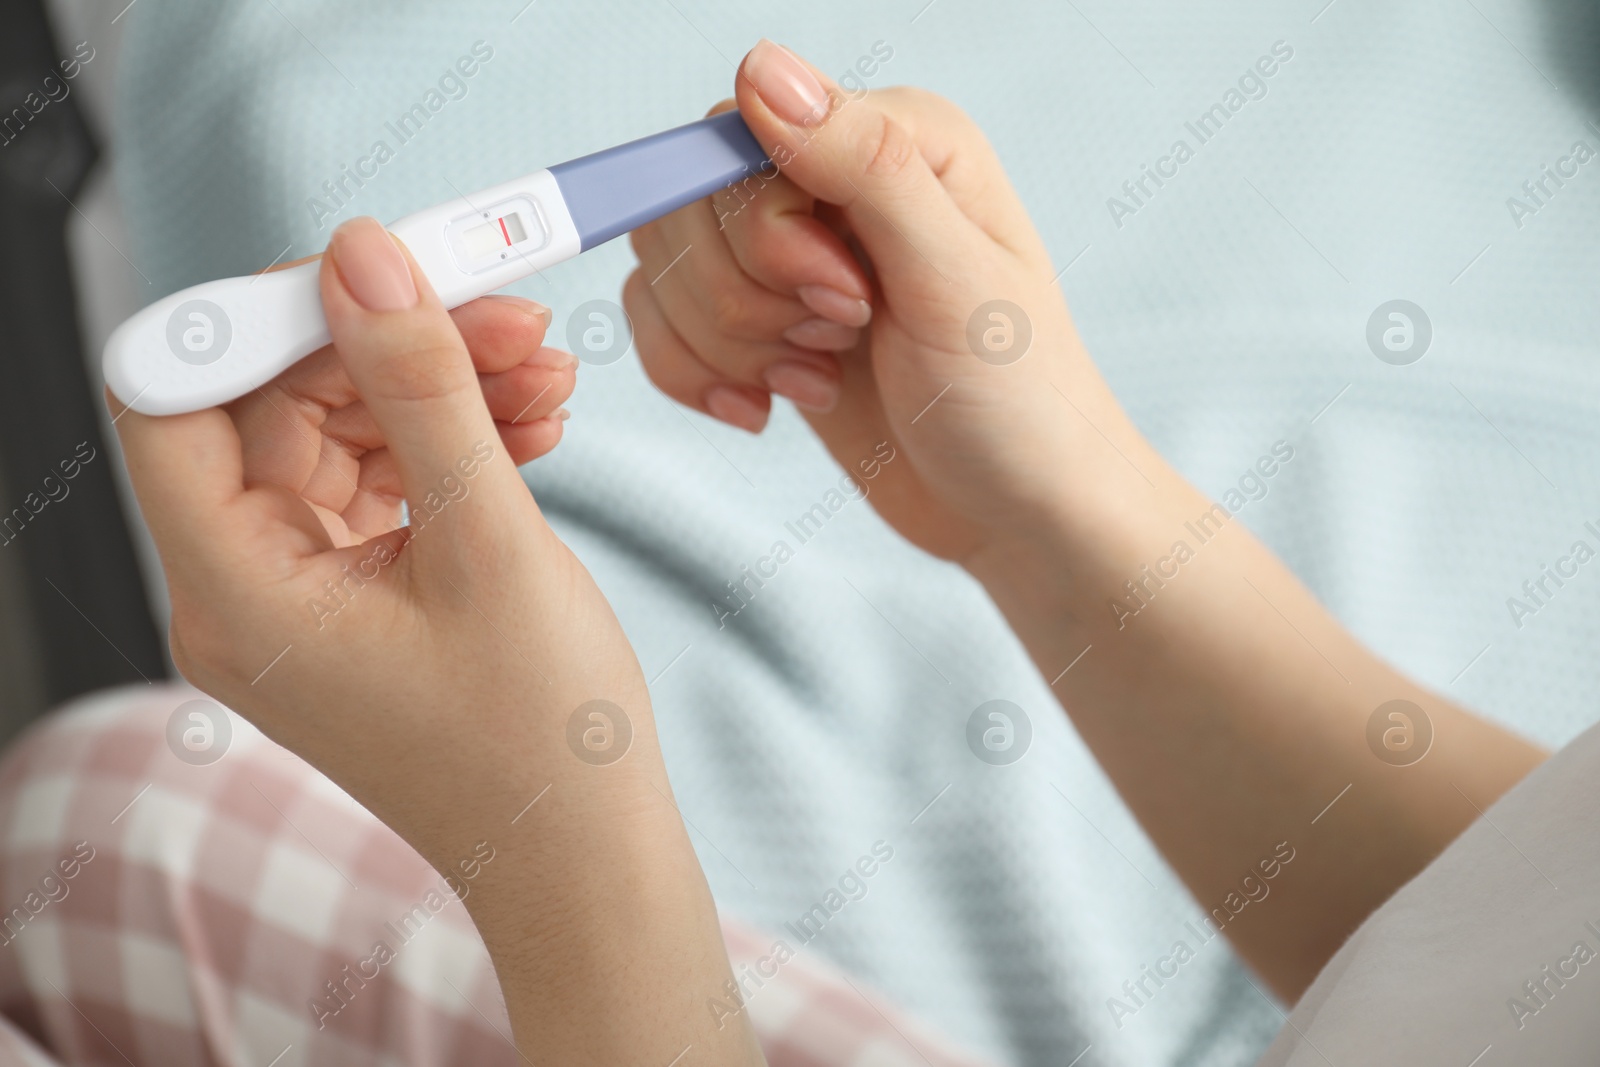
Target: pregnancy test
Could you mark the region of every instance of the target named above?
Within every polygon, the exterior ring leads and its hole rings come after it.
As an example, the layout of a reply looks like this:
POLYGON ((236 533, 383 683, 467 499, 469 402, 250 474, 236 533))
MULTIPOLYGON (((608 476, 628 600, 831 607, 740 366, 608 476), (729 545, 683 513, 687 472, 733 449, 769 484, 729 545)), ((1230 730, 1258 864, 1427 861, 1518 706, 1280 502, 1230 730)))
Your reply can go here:
MULTIPOLYGON (((772 165, 736 110, 731 111, 551 167, 406 216, 387 228, 404 243, 446 306, 452 308, 573 257, 772 165)), ((112 393, 127 406, 148 415, 179 414, 225 403, 265 384, 299 360, 330 341, 319 292, 318 261, 270 273, 210 281, 176 292, 142 309, 114 330, 104 350, 103 372, 112 393)))

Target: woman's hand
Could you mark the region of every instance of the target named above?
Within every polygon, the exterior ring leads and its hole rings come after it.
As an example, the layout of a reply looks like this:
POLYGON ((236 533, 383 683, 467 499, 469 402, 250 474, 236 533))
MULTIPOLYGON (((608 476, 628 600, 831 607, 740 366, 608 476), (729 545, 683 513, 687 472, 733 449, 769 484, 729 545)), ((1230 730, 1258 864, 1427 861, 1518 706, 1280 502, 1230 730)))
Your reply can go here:
POLYGON ((1057 513, 1072 499, 1144 496, 1151 487, 1122 455, 1150 469, 1159 468, 1082 349, 1056 284, 1057 271, 983 135, 955 105, 924 91, 897 88, 850 97, 787 50, 764 41, 748 55, 736 80, 737 106, 782 173, 768 172, 643 228, 632 236, 641 264, 624 289, 646 370, 664 393, 752 433, 763 428, 773 392, 794 401, 840 463, 854 474, 885 439, 909 459, 874 479, 871 501, 909 540, 938 555, 962 560, 1057 513))
POLYGON ((713 1062, 750 1062, 753 1045, 741 1021, 718 1032, 703 1007, 729 976, 710 897, 671 799, 656 741, 646 685, 629 644, 591 577, 548 527, 515 466, 553 448, 561 436, 560 404, 573 389, 573 358, 541 346, 548 317, 524 301, 479 300, 448 315, 409 256, 372 220, 357 220, 337 230, 321 269, 322 300, 334 344, 230 407, 159 419, 124 410, 116 416, 134 485, 166 570, 172 605, 171 651, 185 676, 325 773, 446 872, 486 841, 497 852, 466 904, 493 955, 520 1042, 547 1062, 669 1061, 689 1042, 713 1062))
POLYGON ((897 89, 846 97, 820 72, 765 41, 742 64, 736 88, 738 108, 783 174, 750 180, 635 235, 642 266, 625 291, 648 373, 668 395, 754 433, 764 425, 773 392, 795 401, 838 461, 854 474, 884 439, 908 460, 878 469, 869 500, 913 543, 964 566, 985 585, 1122 795, 1197 899, 1280 995, 1293 999, 1358 923, 1543 756, 1540 750, 1411 683, 1359 645, 1231 515, 1187 484, 1138 434, 1085 354, 1055 284, 1057 273, 982 135, 956 108, 921 91, 897 89), (1368 746, 1370 725, 1397 698, 1426 745, 1403 759, 1368 746), (1293 869, 1273 885, 1272 901, 1231 922, 1242 878, 1255 887, 1264 859, 1300 848, 1293 869))
POLYGON ((392 786, 415 769, 424 782, 455 742, 477 740, 452 700, 482 695, 485 667, 494 662, 498 691, 489 706, 476 707, 477 723, 497 714, 522 720, 526 707, 603 695, 621 703, 640 694, 632 652, 579 565, 553 537, 515 468, 556 446, 562 430, 558 411, 574 384, 573 357, 541 346, 546 324, 541 309, 521 301, 481 299, 447 315, 380 226, 363 219, 336 232, 322 272, 324 306, 335 342, 229 407, 158 419, 123 410, 117 417, 134 483, 162 557, 172 594, 172 651, 183 674, 333 777, 398 829, 439 821, 405 809, 412 800, 431 810, 440 797, 392 786), (564 613, 595 635, 578 651, 597 676, 566 667, 564 636, 539 616, 564 613), (444 694, 433 706, 418 703, 416 692, 444 694), (403 526, 401 507, 410 501, 411 523, 403 526))
MULTIPOLYGON (((404 525, 404 491, 396 462, 383 434, 332 344, 302 359, 270 383, 225 407, 240 436, 244 484, 280 486, 297 494, 322 522, 333 547, 347 547, 404 525)), ((571 354, 541 345, 551 322, 551 310, 526 299, 497 295, 474 300, 449 313, 468 351, 502 451, 514 465, 526 464, 554 450, 568 412, 561 406, 573 391, 577 361, 571 354)), ((308 261, 302 260, 275 267, 277 271, 308 261)))

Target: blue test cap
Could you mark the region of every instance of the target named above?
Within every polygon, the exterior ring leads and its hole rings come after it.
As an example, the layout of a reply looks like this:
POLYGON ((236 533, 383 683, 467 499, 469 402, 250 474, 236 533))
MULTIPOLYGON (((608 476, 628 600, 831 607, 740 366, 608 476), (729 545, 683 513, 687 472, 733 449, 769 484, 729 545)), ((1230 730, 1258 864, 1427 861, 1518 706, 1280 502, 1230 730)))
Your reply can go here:
POLYGON ((736 109, 550 167, 578 233, 584 252, 767 168, 772 164, 736 109))

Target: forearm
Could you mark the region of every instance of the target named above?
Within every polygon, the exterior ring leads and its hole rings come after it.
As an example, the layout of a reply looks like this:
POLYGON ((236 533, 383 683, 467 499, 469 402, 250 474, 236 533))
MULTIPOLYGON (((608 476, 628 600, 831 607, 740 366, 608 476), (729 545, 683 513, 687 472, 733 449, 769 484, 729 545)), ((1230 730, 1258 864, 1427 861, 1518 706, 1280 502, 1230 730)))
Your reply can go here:
POLYGON ((569 1064, 670 1063, 691 1048, 683 1062, 746 1066, 764 1062, 745 1015, 711 1010, 708 1004, 727 1005, 731 975, 714 908, 700 870, 679 827, 661 827, 661 832, 630 845, 613 836, 597 838, 584 863, 553 878, 539 849, 514 850, 495 859, 500 885, 475 887, 471 911, 496 968, 519 1049, 532 1061, 569 1064))
POLYGON ((1030 535, 968 562, 1023 640, 1078 730, 1159 848, 1207 911, 1244 896, 1241 881, 1286 842, 1296 858, 1269 883, 1270 902, 1243 910, 1223 927, 1241 954, 1282 997, 1295 999, 1354 927, 1544 756, 1539 749, 1410 682, 1360 645, 1248 531, 1188 485, 1129 431, 1119 445, 1130 459, 1099 491, 1117 500, 1113 508, 1076 502, 1030 535), (1395 698, 1415 702, 1432 725, 1432 747, 1396 753, 1369 743, 1369 720, 1380 705, 1395 698))
MULTIPOLYGON (((494 961, 519 1049, 530 1061, 568 1064, 671 1063, 689 1048, 683 1062, 745 1066, 764 1062, 746 1016, 707 1008, 727 1004, 730 970, 713 902, 654 751, 654 738, 635 736, 629 757, 610 766, 590 766, 570 758, 558 761, 548 790, 508 829, 494 859, 473 884, 466 905, 494 961)), ((531 783, 525 791, 530 799, 540 790, 531 783)))

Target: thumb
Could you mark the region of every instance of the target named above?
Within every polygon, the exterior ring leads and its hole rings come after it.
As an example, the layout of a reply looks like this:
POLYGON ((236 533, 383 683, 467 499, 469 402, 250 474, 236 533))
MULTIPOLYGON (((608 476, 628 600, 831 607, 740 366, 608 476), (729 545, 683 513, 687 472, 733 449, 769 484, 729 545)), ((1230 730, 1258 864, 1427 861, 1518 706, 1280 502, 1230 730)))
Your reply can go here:
MULTIPOLYGON (((332 236, 320 275, 323 305, 332 340, 345 369, 379 429, 396 466, 413 517, 437 511, 443 501, 464 493, 465 480, 475 480, 474 494, 504 501, 529 497, 503 449, 464 340, 426 278, 404 247, 372 218, 357 218, 341 225, 332 236)), ((481 500, 472 508, 454 508, 453 523, 483 524, 490 531, 505 524, 504 510, 481 500)))
POLYGON ((901 280, 923 292, 930 281, 942 285, 961 275, 976 241, 985 236, 949 195, 919 146, 915 132, 871 95, 848 96, 830 79, 785 48, 763 38, 745 58, 736 80, 736 96, 742 116, 781 172, 802 189, 821 200, 842 207, 853 232, 890 291, 901 280))

